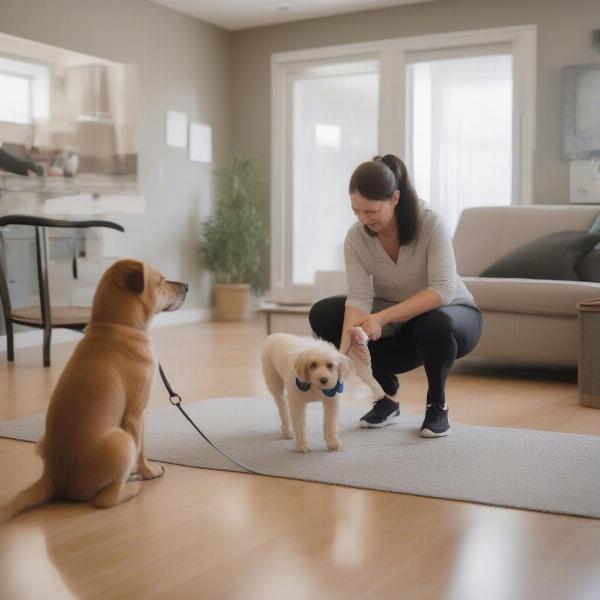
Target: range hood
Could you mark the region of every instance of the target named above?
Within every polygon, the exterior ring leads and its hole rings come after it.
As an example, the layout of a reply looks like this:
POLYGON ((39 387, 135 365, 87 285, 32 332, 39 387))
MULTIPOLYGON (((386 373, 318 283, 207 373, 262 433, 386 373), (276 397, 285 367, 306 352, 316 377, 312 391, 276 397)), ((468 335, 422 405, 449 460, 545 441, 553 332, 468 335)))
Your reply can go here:
POLYGON ((81 101, 77 121, 83 123, 95 123, 107 125, 112 125, 113 121, 110 109, 108 78, 107 66, 100 64, 88 64, 69 68, 71 72, 79 81, 81 101))

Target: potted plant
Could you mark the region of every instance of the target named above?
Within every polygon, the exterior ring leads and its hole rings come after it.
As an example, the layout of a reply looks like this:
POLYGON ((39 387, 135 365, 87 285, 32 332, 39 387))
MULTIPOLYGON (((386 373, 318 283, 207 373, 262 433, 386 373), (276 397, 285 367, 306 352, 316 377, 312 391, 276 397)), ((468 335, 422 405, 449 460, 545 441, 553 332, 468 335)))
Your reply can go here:
POLYGON ((202 236, 200 248, 204 266, 214 274, 215 320, 232 321, 242 320, 248 316, 250 305, 250 290, 262 288, 263 254, 267 240, 264 218, 264 203, 258 194, 257 181, 257 165, 254 160, 243 158, 239 149, 235 148, 226 167, 216 172, 218 196, 214 214, 202 225, 202 236))

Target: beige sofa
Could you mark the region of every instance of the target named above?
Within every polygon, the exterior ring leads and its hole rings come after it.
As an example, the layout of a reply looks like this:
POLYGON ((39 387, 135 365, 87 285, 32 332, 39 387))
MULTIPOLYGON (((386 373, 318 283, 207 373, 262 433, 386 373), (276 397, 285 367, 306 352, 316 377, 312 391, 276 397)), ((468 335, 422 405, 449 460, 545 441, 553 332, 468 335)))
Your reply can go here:
POLYGON ((519 362, 576 366, 578 359, 578 318, 576 306, 580 300, 600 297, 600 283, 546 280, 485 278, 478 277, 482 271, 513 250, 528 242, 551 233, 561 231, 587 231, 600 211, 599 206, 543 205, 532 206, 482 207, 466 209, 462 214, 453 239, 458 272, 476 300, 484 316, 483 336, 472 356, 519 362))

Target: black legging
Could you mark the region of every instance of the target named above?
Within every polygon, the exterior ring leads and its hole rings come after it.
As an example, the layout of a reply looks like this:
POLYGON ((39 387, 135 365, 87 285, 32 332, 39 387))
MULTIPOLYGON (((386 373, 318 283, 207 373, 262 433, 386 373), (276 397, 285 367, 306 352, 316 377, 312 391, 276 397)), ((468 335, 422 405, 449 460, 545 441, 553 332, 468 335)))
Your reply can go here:
MULTIPOLYGON (((428 382, 427 404, 443 405, 445 401, 445 382, 450 369, 457 358, 465 356, 475 348, 480 337, 482 325, 481 312, 475 307, 463 305, 451 305, 435 309, 420 315, 404 323, 397 333, 369 343, 373 374, 387 395, 394 395, 398 389, 398 381, 395 374, 409 371, 424 364, 428 382)), ((312 329, 317 336, 333 343, 339 348, 344 317, 346 296, 333 296, 316 302, 311 308, 309 318, 312 329)))

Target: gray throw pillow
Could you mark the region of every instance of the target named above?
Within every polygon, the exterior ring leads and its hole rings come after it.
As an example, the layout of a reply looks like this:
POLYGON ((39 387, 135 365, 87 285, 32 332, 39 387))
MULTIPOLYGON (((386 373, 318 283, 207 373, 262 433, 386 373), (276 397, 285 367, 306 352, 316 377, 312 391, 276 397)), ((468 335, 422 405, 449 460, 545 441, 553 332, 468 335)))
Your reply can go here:
POLYGON ((576 268, 578 274, 583 281, 600 283, 600 247, 589 252, 581 259, 576 268))
POLYGON ((562 280, 581 280, 576 268, 583 256, 589 252, 600 240, 600 235, 586 232, 570 231, 552 233, 532 241, 516 249, 483 271, 480 277, 515 278, 562 280))

